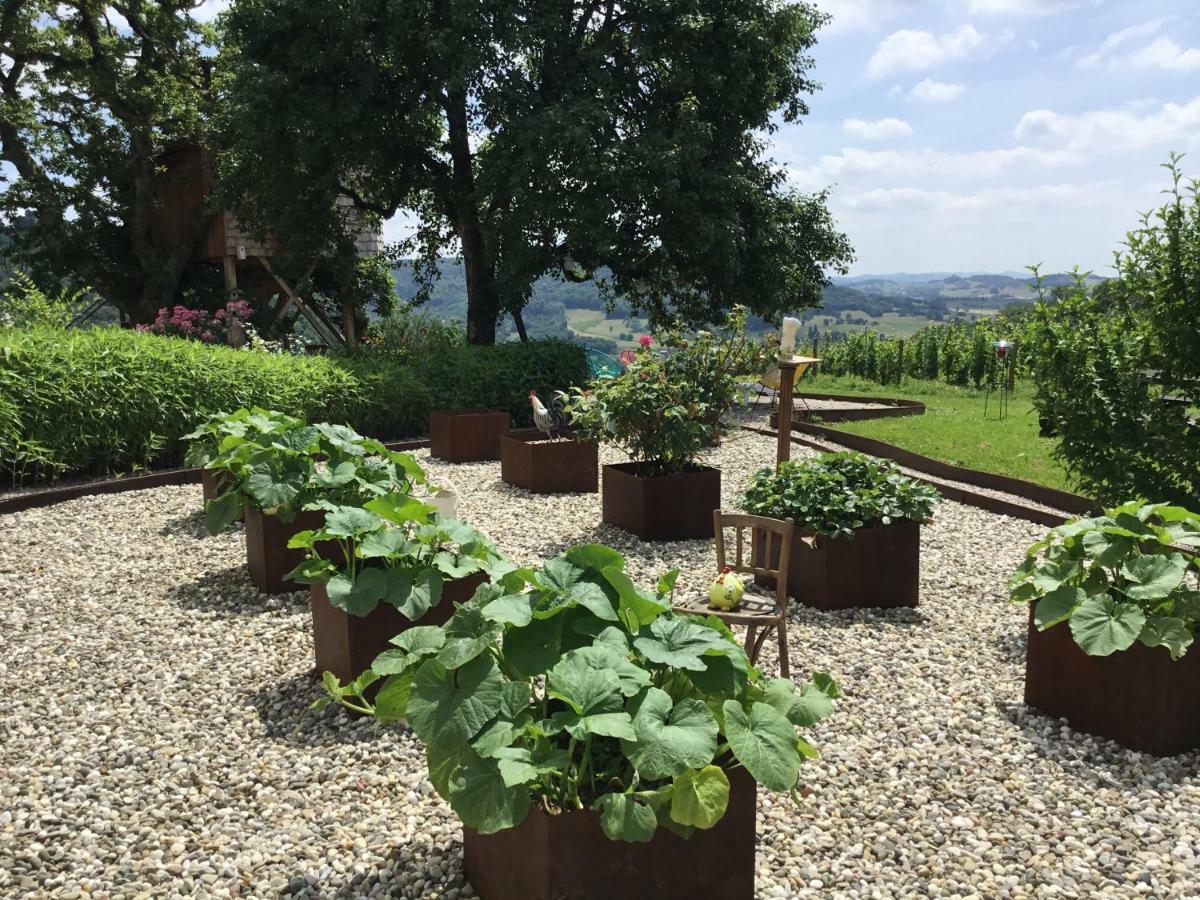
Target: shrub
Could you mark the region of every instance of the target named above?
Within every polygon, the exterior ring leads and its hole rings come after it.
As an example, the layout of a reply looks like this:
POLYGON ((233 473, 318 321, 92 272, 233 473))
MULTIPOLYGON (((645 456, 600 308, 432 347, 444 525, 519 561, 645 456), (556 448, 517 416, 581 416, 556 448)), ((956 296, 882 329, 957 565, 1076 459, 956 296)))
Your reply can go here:
POLYGON ((1014 602, 1035 603, 1034 622, 1040 631, 1067 622, 1077 644, 1089 655, 1104 656, 1129 648, 1136 640, 1150 647, 1163 646, 1178 660, 1191 645, 1200 622, 1200 593, 1188 572, 1200 565, 1200 516, 1183 508, 1137 500, 1107 511, 1101 516, 1073 521, 1051 530, 1047 537, 1032 546, 1011 581, 1014 602))
POLYGON ((789 679, 766 679, 753 667, 732 632, 716 618, 678 616, 671 611, 670 596, 677 572, 669 573, 652 591, 637 587, 626 573, 620 553, 599 544, 573 547, 537 569, 513 570, 478 589, 444 627, 418 626, 403 632, 367 673, 347 686, 326 675, 326 688, 334 700, 384 720, 405 720, 425 745, 431 782, 466 826, 485 834, 517 826, 533 808, 562 813, 585 809, 599 811, 601 827, 610 840, 647 842, 660 826, 688 837, 696 828, 711 828, 724 816, 729 798, 728 770, 739 765, 768 790, 789 791, 796 787, 802 761, 817 754, 796 732, 828 716, 840 692, 835 681, 822 673, 801 688, 789 679), (372 702, 365 689, 382 676, 388 678, 372 702))
POLYGON ((906 519, 921 522, 929 517, 941 496, 935 488, 906 476, 891 462, 853 453, 828 453, 815 460, 785 462, 778 471, 763 469, 754 475, 740 505, 750 513, 777 519, 791 519, 797 526, 833 537, 852 536, 856 530, 906 519))
POLYGON ((256 405, 309 421, 341 421, 363 434, 388 440, 425 433, 430 407, 455 408, 493 406, 510 410, 519 421, 529 422, 528 390, 546 390, 582 383, 587 373, 583 349, 560 341, 534 342, 424 354, 410 364, 376 354, 312 356, 260 353, 117 329, 78 331, 38 328, 0 330, 0 393, 11 405, 0 404, 0 470, 11 478, 52 477, 62 472, 100 473, 181 463, 185 436, 210 415, 256 405))

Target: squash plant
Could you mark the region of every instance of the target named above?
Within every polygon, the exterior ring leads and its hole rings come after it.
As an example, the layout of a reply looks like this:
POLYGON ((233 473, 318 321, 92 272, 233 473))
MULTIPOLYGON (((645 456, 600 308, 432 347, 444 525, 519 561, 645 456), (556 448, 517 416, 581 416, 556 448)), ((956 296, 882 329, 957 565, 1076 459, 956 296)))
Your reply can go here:
POLYGON ((741 508, 752 514, 783 520, 790 519, 799 527, 832 537, 852 536, 856 530, 906 519, 921 522, 928 519, 941 496, 935 488, 907 476, 892 462, 857 453, 825 453, 814 460, 784 462, 778 470, 764 469, 754 475, 740 503, 741 508))
POLYGON ((1039 631, 1067 622, 1077 644, 1089 655, 1104 656, 1129 648, 1136 640, 1150 647, 1164 646, 1176 661, 1186 653, 1200 625, 1200 597, 1195 574, 1200 558, 1200 516, 1181 507, 1136 500, 1107 511, 1101 516, 1076 520, 1052 529, 1045 538, 1032 546, 1011 580, 1013 602, 1036 603, 1033 616, 1039 631))
POLYGON ((623 558, 615 549, 595 544, 576 546, 538 568, 512 570, 479 589, 443 627, 419 626, 400 634, 362 677, 345 686, 326 673, 327 698, 383 720, 405 720, 425 744, 431 782, 468 827, 486 834, 516 826, 534 806, 551 813, 596 809, 609 839, 648 842, 660 825, 687 837, 695 828, 711 828, 724 816, 729 797, 728 769, 740 765, 765 788, 784 792, 796 787, 802 760, 817 753, 795 730, 825 718, 840 691, 826 674, 799 689, 792 680, 762 677, 728 628, 716 618, 675 615, 669 602, 678 570, 663 577, 653 591, 637 586, 625 572, 623 558), (385 678, 373 700, 366 698, 367 688, 385 678))
POLYGON ((210 533, 217 534, 238 517, 247 505, 279 516, 282 521, 291 522, 301 509, 331 509, 396 492, 411 493, 415 486, 426 482, 423 470, 411 455, 389 450, 377 440, 365 438, 346 426, 321 423, 312 426, 278 414, 250 415, 241 434, 236 430, 222 438, 218 453, 205 464, 211 472, 228 472, 229 490, 206 504, 205 523, 210 533))
POLYGON ((484 572, 493 577, 510 569, 486 537, 464 522, 439 516, 432 507, 411 495, 395 493, 369 500, 364 507, 328 506, 323 528, 298 532, 289 541, 288 547, 306 550, 306 558, 287 577, 302 584, 324 584, 331 604, 355 616, 366 616, 382 601, 393 605, 406 617, 415 622, 440 601, 445 582, 484 572), (340 562, 319 555, 316 548, 329 541, 340 547, 340 562))
POLYGON ((220 412, 209 417, 183 439, 189 442, 184 458, 185 465, 206 468, 218 455, 229 452, 238 445, 265 435, 276 434, 304 426, 304 421, 280 412, 255 407, 251 409, 242 408, 230 413, 220 412))

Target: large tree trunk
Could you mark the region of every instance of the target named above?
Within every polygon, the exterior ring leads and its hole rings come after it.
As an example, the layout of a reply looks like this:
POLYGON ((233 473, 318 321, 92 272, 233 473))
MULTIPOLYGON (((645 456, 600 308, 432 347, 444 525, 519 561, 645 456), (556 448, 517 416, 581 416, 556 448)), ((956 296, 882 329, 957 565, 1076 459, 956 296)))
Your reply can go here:
POLYGON ((467 337, 470 344, 494 344, 500 304, 495 284, 495 268, 483 233, 475 189, 472 156, 470 149, 465 87, 453 86, 448 90, 446 107, 450 153, 452 164, 452 188, 454 207, 464 263, 468 301, 467 318, 467 337))

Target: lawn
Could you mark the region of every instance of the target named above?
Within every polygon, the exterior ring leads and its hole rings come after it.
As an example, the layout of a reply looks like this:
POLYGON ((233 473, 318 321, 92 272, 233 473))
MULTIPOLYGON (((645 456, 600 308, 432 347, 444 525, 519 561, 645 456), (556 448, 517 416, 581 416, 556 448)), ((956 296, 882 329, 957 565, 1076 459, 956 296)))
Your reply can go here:
POLYGON ((1022 478, 1051 487, 1073 490, 1069 475, 1052 455, 1056 441, 1038 436, 1038 423, 1031 399, 1031 387, 1019 383, 1010 401, 1007 419, 996 419, 994 394, 988 406, 988 417, 984 416, 984 392, 954 387, 939 383, 906 378, 902 385, 883 386, 859 379, 818 376, 804 381, 803 390, 837 393, 900 397, 918 400, 926 404, 926 414, 919 416, 835 424, 834 428, 884 441, 952 464, 1022 478))

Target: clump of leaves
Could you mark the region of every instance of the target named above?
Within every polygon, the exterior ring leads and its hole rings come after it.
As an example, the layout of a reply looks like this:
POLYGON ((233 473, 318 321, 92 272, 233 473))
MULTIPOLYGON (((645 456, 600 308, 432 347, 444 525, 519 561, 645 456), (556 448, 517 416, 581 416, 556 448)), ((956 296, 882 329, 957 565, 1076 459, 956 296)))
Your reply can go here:
POLYGON ((217 454, 208 457, 206 468, 214 472, 227 472, 230 486, 226 493, 206 503, 205 524, 210 533, 217 534, 237 518, 247 505, 278 516, 289 523, 301 509, 336 509, 393 493, 410 494, 415 486, 426 482, 422 468, 411 455, 388 450, 380 441, 363 437, 346 426, 321 423, 312 426, 278 413, 237 411, 218 424, 208 423, 195 432, 200 443, 211 442, 206 431, 226 429, 230 432, 220 439, 217 454))
POLYGON ((368 615, 381 601, 392 605, 414 622, 440 602, 445 582, 484 572, 494 577, 513 567, 503 562, 491 541, 466 523, 437 515, 432 507, 411 495, 396 493, 369 500, 362 508, 346 506, 329 507, 323 529, 300 531, 289 540, 289 547, 305 549, 307 557, 288 577, 301 583, 325 585, 330 603, 354 616, 368 615), (340 548, 341 564, 322 555, 330 542, 340 548))
POLYGON ((599 810, 603 830, 611 840, 649 841, 660 825, 683 835, 714 826, 724 815, 729 797, 728 770, 739 765, 767 789, 786 792, 797 785, 802 760, 817 754, 795 731, 825 718, 840 692, 835 681, 823 673, 799 690, 791 679, 766 679, 750 663, 741 645, 719 619, 676 615, 669 604, 677 570, 663 577, 653 591, 637 586, 624 571, 624 558, 614 549, 600 545, 580 545, 536 569, 513 569, 481 588, 443 627, 417 626, 402 633, 367 673, 346 686, 325 674, 329 698, 384 720, 406 720, 426 745, 431 782, 469 828, 488 834, 518 825, 534 805, 552 814, 581 809, 599 810), (366 697, 368 686, 386 678, 373 701, 366 697))
POLYGON ((827 453, 814 460, 785 462, 778 470, 762 469, 754 475, 740 503, 741 508, 753 514, 784 520, 791 519, 797 526, 833 537, 852 536, 856 530, 908 519, 920 522, 928 519, 941 496, 935 488, 905 475, 892 462, 854 453, 827 453))
POLYGON ((227 453, 240 444, 263 436, 281 433, 304 426, 304 421, 280 412, 255 407, 251 409, 242 408, 232 412, 219 412, 211 415, 182 439, 189 442, 184 457, 185 465, 205 468, 222 452, 227 453))
POLYGON ((1067 621, 1076 643, 1089 655, 1104 656, 1129 648, 1136 640, 1150 647, 1164 646, 1176 660, 1185 654, 1200 626, 1200 596, 1195 575, 1200 558, 1200 516, 1181 507, 1135 500, 1094 517, 1076 520, 1052 529, 1045 538, 1029 548, 1025 559, 1010 581, 1013 601, 1035 603, 1034 622, 1040 631, 1067 621))

